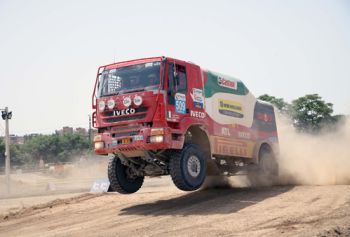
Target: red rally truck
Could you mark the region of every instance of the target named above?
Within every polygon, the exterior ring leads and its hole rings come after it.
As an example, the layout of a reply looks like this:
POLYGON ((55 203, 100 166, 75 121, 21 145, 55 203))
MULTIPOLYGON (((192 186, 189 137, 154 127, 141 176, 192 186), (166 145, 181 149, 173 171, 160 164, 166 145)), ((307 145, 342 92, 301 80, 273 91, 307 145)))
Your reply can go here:
POLYGON ((278 169, 276 158, 278 151, 278 140, 274 109, 270 104, 257 100, 251 93, 242 81, 236 78, 201 68, 196 64, 168 57, 153 57, 115 63, 99 67, 92 99, 93 123, 98 132, 94 139, 94 149, 97 154, 111 156, 108 168, 108 175, 111 190, 121 193, 133 193, 139 190, 143 183, 145 176, 155 176, 170 175, 175 185, 181 190, 192 191, 200 188, 207 175, 233 175, 248 167, 254 167, 254 170, 267 176, 277 175, 278 169))

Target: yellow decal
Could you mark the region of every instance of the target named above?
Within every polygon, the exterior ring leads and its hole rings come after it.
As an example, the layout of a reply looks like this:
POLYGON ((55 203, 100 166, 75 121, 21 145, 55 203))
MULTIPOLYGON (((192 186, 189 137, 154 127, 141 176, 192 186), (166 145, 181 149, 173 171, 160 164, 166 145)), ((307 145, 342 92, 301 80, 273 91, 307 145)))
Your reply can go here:
POLYGON ((241 103, 234 101, 226 100, 222 99, 218 99, 219 104, 218 109, 219 107, 219 113, 223 114, 224 115, 233 117, 242 118, 244 117, 242 105, 241 103))

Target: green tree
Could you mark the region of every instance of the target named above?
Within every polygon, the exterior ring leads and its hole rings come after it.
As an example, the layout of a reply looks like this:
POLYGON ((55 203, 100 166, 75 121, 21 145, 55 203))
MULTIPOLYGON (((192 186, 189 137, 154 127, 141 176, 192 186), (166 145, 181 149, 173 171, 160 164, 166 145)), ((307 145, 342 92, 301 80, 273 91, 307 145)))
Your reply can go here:
POLYGON ((309 94, 292 101, 292 117, 295 126, 299 131, 315 132, 319 131, 322 127, 327 124, 334 123, 336 119, 332 116, 333 110, 333 103, 327 103, 317 94, 309 94))
MULTIPOLYGON (((21 156, 22 151, 21 150, 21 146, 16 144, 11 144, 10 147, 11 166, 14 165, 20 165, 26 162, 23 160, 22 159, 22 154, 21 156)), ((0 166, 4 166, 5 164, 5 144, 3 139, 4 138, 0 139, 0 166)))
POLYGON ((25 143, 22 147, 21 160, 25 160, 27 164, 28 163, 38 163, 40 159, 44 160, 46 162, 64 162, 68 161, 75 156, 79 156, 87 152, 88 152, 89 144, 88 139, 77 134, 69 134, 61 136, 55 134, 53 135, 40 135, 29 138, 26 139, 25 143))
POLYGON ((283 98, 277 98, 273 96, 266 94, 263 95, 259 96, 258 99, 268 102, 269 102, 275 106, 281 113, 289 114, 290 108, 290 104, 286 103, 283 98))
POLYGON ((27 162, 25 161, 27 160, 23 159, 22 149, 21 151, 21 145, 15 144, 11 144, 10 147, 10 152, 11 166, 14 165, 21 165, 25 163, 27 162))

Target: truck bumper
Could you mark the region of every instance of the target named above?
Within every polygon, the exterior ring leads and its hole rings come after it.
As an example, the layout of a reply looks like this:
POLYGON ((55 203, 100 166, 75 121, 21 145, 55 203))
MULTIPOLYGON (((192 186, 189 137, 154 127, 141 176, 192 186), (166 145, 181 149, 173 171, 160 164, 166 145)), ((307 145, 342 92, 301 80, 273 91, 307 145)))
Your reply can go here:
POLYGON ((147 128, 143 128, 137 132, 133 131, 123 131, 123 135, 110 131, 98 134, 95 136, 94 141, 95 153, 100 155, 104 155, 114 153, 125 153, 132 152, 149 150, 153 150, 168 149, 173 147, 174 143, 171 133, 169 130, 161 128, 157 131, 155 129, 147 128))

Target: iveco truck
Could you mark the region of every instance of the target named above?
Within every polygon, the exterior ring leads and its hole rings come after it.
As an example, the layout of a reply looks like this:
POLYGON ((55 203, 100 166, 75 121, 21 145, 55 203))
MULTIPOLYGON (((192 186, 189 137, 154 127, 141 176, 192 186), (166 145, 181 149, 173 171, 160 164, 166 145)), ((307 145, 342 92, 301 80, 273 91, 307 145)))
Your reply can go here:
POLYGON ((99 67, 92 99, 93 123, 98 132, 94 139, 94 149, 97 154, 110 156, 108 175, 111 190, 121 193, 133 193, 140 189, 146 176, 157 176, 170 175, 175 185, 181 190, 192 191, 201 187, 207 175, 234 175, 245 167, 256 167, 255 171, 268 175, 275 175, 279 172, 276 158, 278 151, 278 139, 274 109, 270 104, 257 100, 241 80, 203 68, 193 63, 169 57, 153 57, 115 63, 99 67))

